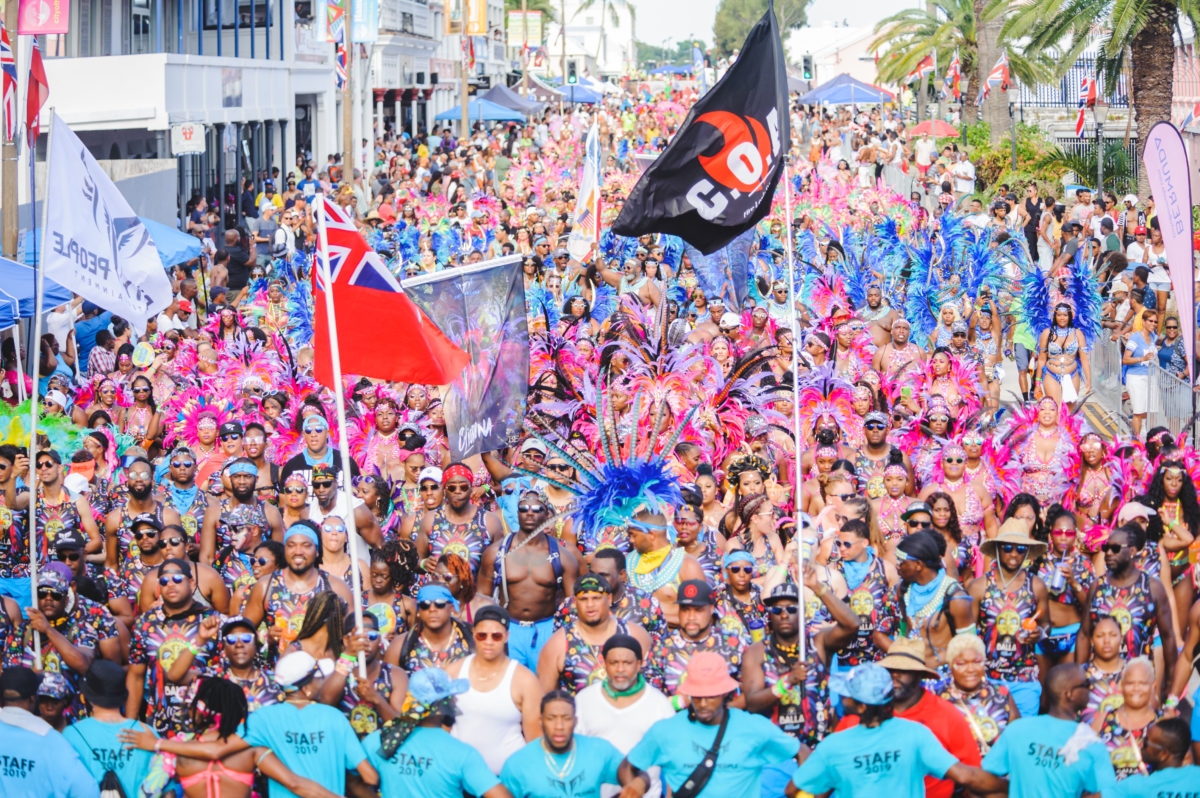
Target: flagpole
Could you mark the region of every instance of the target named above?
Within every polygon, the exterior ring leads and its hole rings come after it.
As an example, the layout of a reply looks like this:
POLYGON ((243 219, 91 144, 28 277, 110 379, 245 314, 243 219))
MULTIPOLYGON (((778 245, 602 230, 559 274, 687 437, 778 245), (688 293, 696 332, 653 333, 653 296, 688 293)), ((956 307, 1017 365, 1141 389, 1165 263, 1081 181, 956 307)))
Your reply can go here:
MULTIPOLYGON (((15 133, 11 141, 5 134, 0 150, 0 182, 3 186, 3 201, 0 205, 2 234, 0 238, 0 251, 5 257, 16 258, 19 237, 18 228, 19 224, 18 155, 17 131, 20 127, 16 119, 10 123, 6 121, 6 126, 11 126, 15 133)), ((18 86, 14 89, 13 112, 19 115, 20 93, 16 54, 17 31, 19 16, 18 0, 5 0, 3 22, 9 38, 14 70, 18 76, 18 86)))
POLYGON ((786 222, 785 250, 788 266, 788 293, 792 327, 792 343, 791 366, 793 386, 792 425, 795 436, 794 459, 794 516, 796 520, 795 538, 796 542, 798 571, 797 578, 798 602, 800 613, 800 633, 798 637, 798 655, 801 662, 806 661, 806 636, 804 570, 805 561, 804 552, 803 526, 800 520, 803 506, 802 498, 802 469, 803 437, 799 419, 799 405, 796 399, 798 379, 798 359, 800 322, 796 306, 795 286, 796 282, 793 242, 794 233, 793 226, 791 192, 790 148, 784 155, 784 199, 786 222))
MULTIPOLYGON (((318 250, 314 267, 320 270, 321 277, 324 282, 325 308, 329 332, 330 357, 333 375, 335 402, 338 425, 338 449, 341 460, 342 492, 340 504, 346 516, 342 519, 347 526, 351 562, 353 606, 356 628, 363 630, 363 618, 361 577, 358 548, 358 534, 354 526, 354 516, 351 489, 351 462, 346 432, 347 426, 346 408, 333 295, 333 284, 328 257, 329 253, 323 194, 317 194, 315 212, 317 220, 318 250)), ((358 658, 360 680, 367 680, 366 659, 361 654, 358 658)))
MULTIPOLYGON (((41 304, 44 293, 45 270, 42 263, 38 263, 36 271, 34 312, 32 326, 31 344, 35 341, 38 348, 31 369, 33 375, 30 414, 30 437, 28 451, 30 475, 29 483, 33 486, 33 495, 29 503, 29 545, 31 606, 36 606, 38 570, 37 519, 38 492, 40 480, 37 471, 37 437, 39 398, 40 342, 43 316, 41 304)), ((33 643, 35 670, 41 671, 41 643, 40 632, 33 630, 33 643)), ((50 134, 48 138, 48 157, 52 145, 54 129, 54 115, 52 106, 50 117, 50 134)), ((45 235, 48 202, 43 205, 42 235, 45 235)), ((36 242, 39 261, 43 258, 44 249, 40 242, 36 242)), ((31 219, 36 213, 36 202, 31 207, 31 219)), ((31 147, 31 161, 34 152, 31 147)))

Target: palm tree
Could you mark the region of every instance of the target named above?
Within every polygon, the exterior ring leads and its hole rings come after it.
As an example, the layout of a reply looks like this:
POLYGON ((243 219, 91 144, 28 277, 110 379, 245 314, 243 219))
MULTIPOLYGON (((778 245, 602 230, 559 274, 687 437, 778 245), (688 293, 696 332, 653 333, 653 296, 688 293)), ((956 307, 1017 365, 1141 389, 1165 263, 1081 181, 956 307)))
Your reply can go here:
MULTIPOLYGON (((1067 44, 1055 74, 1061 77, 1089 45, 1099 40, 1096 66, 1103 87, 1115 87, 1127 63, 1132 106, 1136 113, 1139 140, 1145 141, 1151 127, 1158 122, 1170 119, 1173 86, 1174 34, 1182 16, 1189 19, 1194 30, 1200 30, 1200 3, 1195 0, 1030 0, 1024 4, 1012 4, 1005 0, 991 0, 995 4, 1012 10, 1000 34, 1005 41, 1024 41, 1030 51, 1067 44)), ((1148 183, 1141 188, 1148 192, 1148 183)))
MULTIPOLYGON (((544 19, 543 24, 558 19, 549 0, 524 0, 525 10, 542 12, 544 19)), ((505 0, 505 7, 507 11, 518 11, 522 10, 523 0, 505 0)))
MULTIPOLYGON (((1073 173, 1077 182, 1091 186, 1098 175, 1096 149, 1089 147, 1069 152, 1054 144, 1049 152, 1034 164, 1036 170, 1059 179, 1069 173, 1073 173)), ((1108 140, 1104 148, 1104 184, 1101 190, 1109 190, 1119 195, 1134 190, 1133 170, 1127 150, 1121 140, 1108 140)))
MULTIPOLYGON (((963 121, 975 119, 977 112, 976 97, 983 80, 993 65, 982 60, 991 50, 981 39, 984 29, 992 27, 993 15, 1003 13, 1002 9, 986 8, 972 0, 927 0, 925 8, 907 8, 880 21, 875 28, 876 38, 868 47, 879 55, 878 70, 879 80, 888 83, 899 83, 928 55, 934 53, 939 74, 934 75, 935 85, 943 78, 955 53, 960 56, 962 73, 969 81, 963 114, 963 121)), ((1031 57, 1019 49, 1008 46, 1007 51, 1011 73, 1024 82, 1033 84, 1049 75, 1048 54, 1031 57)), ((993 136, 999 136, 999 128, 993 124, 993 136)))

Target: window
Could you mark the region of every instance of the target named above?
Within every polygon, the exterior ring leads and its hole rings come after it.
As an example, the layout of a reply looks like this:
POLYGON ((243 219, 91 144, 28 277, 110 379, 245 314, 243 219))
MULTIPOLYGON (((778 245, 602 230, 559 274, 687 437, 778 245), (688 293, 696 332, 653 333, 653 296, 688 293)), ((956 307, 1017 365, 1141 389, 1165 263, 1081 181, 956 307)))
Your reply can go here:
POLYGON ((414 33, 414 17, 412 13, 402 11, 401 16, 400 31, 406 33, 414 33))
POLYGON ((217 8, 220 3, 220 27, 232 29, 237 25, 248 30, 252 25, 251 14, 254 18, 253 27, 265 27, 270 16, 272 3, 267 0, 204 0, 204 26, 206 30, 214 30, 218 28, 218 19, 217 8))

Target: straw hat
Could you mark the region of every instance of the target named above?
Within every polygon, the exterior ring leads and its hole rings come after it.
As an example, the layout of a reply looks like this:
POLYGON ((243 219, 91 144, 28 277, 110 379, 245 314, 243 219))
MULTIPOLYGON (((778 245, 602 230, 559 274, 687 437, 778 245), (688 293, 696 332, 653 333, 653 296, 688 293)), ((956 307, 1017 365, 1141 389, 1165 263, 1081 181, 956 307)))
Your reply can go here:
POLYGON ((876 663, 890 671, 902 671, 918 673, 929 679, 937 679, 941 676, 935 671, 928 667, 928 650, 924 641, 904 638, 896 638, 885 657, 876 663))
POLYGON ((1001 544, 1025 545, 1029 547, 1032 558, 1040 556, 1046 548, 1046 544, 1031 537, 1026 531, 1025 522, 1011 517, 1001 525, 995 538, 983 541, 980 545, 981 552, 986 556, 994 559, 996 555, 996 547, 1001 544))

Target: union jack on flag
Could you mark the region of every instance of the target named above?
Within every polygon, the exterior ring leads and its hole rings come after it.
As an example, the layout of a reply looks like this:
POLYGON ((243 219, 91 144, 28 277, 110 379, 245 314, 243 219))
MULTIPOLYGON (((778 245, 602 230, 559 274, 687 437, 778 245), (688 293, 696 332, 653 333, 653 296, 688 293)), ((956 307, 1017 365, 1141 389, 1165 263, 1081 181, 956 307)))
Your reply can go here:
MULTIPOLYGON (((332 202, 322 202, 323 214, 321 220, 325 226, 328 251, 329 272, 335 286, 350 285, 386 291, 401 292, 401 287, 386 267, 379 255, 369 246, 343 208, 332 202)), ((318 290, 325 290, 323 268, 314 268, 314 279, 318 290)))
POLYGON ((921 59, 905 78, 904 83, 910 84, 924 77, 933 73, 935 68, 933 55, 928 55, 921 59))
POLYGON ((1098 99, 1098 82, 1094 76, 1084 75, 1081 79, 1079 91, 1077 116, 1075 126, 1076 136, 1082 138, 1084 134, 1085 122, 1085 110, 1095 107, 1098 99))
POLYGON ((1194 122, 1200 119, 1200 102, 1196 102, 1192 107, 1183 121, 1180 126, 1181 130, 1185 129, 1194 122))
POLYGON ((336 76, 336 87, 338 91, 342 91, 346 85, 347 79, 347 56, 344 44, 340 43, 336 46, 335 68, 336 76))
POLYGON ((980 104, 989 96, 992 87, 997 86, 1005 93, 1009 87, 1010 77, 1009 66, 1006 53, 1002 53, 996 64, 988 74, 978 95, 976 105, 980 104))
POLYGON ((18 80, 16 70, 14 54, 11 46, 8 31, 0 21, 0 68, 3 72, 3 82, 2 87, 4 127, 5 141, 15 141, 18 120, 17 115, 17 92, 18 80))
POLYGON ((957 50, 951 61, 947 72, 946 81, 950 88, 951 95, 957 100, 961 97, 961 61, 957 50))

